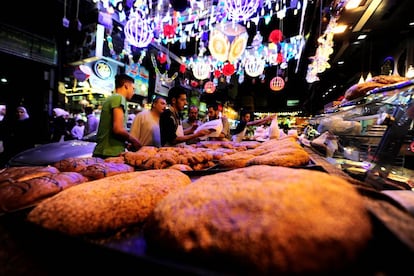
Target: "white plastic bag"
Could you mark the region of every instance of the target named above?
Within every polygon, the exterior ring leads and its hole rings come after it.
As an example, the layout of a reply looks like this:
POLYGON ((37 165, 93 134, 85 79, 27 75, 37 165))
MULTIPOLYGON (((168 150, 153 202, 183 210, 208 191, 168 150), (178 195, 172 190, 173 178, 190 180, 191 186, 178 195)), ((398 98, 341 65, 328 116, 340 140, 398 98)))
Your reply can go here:
POLYGON ((205 123, 197 127, 197 129, 193 132, 195 133, 199 132, 199 131, 204 129, 213 130, 210 134, 199 138, 200 140, 204 140, 208 138, 209 137, 218 137, 222 131, 223 127, 222 121, 219 117, 219 119, 212 120, 205 123))
POLYGON ((279 129, 277 117, 275 116, 271 122, 269 129, 269 139, 279 139, 280 135, 280 131, 279 129))

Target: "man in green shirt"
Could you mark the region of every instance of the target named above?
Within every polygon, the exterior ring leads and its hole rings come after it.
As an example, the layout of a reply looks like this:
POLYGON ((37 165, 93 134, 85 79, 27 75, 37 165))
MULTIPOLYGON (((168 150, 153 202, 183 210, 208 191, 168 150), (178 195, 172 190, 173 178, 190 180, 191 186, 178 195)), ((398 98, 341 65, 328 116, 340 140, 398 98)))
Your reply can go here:
POLYGON ((128 112, 127 100, 130 100, 133 96, 135 87, 133 78, 125 74, 120 74, 115 76, 115 92, 111 96, 107 98, 102 107, 98 129, 97 136, 97 144, 93 152, 93 156, 103 158, 119 156, 124 151, 127 146, 129 150, 135 151, 142 147, 141 143, 134 137, 130 135, 126 127, 128 112))

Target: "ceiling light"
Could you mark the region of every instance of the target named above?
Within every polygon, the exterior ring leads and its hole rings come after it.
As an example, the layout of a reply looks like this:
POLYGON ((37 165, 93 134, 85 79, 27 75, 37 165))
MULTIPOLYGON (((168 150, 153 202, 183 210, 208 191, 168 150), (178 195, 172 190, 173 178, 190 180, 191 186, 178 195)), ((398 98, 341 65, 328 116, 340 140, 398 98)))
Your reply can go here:
POLYGON ((349 0, 346 5, 345 8, 347 10, 353 9, 358 7, 360 5, 361 1, 362 0, 349 0))
POLYGON ((358 40, 362 40, 366 38, 368 36, 366 34, 362 34, 357 37, 358 40))

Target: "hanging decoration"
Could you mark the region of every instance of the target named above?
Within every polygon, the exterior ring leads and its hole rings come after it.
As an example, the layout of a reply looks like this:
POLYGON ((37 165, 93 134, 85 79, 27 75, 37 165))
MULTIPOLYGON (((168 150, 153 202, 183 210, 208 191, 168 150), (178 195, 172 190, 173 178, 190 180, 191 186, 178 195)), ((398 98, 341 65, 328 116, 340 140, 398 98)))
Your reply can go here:
POLYGON ((248 37, 247 31, 245 27, 241 25, 229 22, 225 24, 219 24, 211 33, 208 47, 212 56, 219 61, 224 62, 228 60, 230 62, 234 62, 241 57, 247 45, 248 37))
POLYGON ((281 77, 277 76, 273 78, 272 78, 270 82, 270 89, 274 91, 279 91, 283 89, 285 85, 285 81, 281 77))
POLYGON ((235 70, 235 69, 234 65, 230 63, 226 63, 223 67, 222 71, 224 76, 228 77, 234 74, 235 70))
POLYGON ((199 80, 203 80, 209 78, 211 73, 211 66, 209 63, 205 62, 202 61, 204 60, 200 60, 192 64, 192 71, 195 78, 199 80))
POLYGON ((165 84, 171 85, 178 75, 178 72, 176 72, 170 77, 168 77, 168 70, 167 70, 163 73, 160 72, 157 65, 156 59, 152 53, 151 55, 151 61, 156 74, 158 79, 163 83, 167 83, 165 84))
MULTIPOLYGON (((286 16, 289 9, 294 10, 294 16, 298 15, 298 11, 302 10, 302 20, 305 12, 306 0, 291 1, 273 0, 220 0, 216 1, 184 0, 155 1, 145 0, 136 1, 106 0, 96 0, 99 7, 99 13, 103 12, 110 15, 114 21, 123 24, 125 37, 125 51, 119 52, 112 51, 109 34, 108 46, 111 51, 112 58, 123 61, 134 50, 131 46, 145 49, 151 42, 166 45, 178 43, 180 49, 186 49, 191 41, 196 40, 197 56, 183 60, 185 67, 177 71, 183 75, 188 68, 200 81, 214 73, 213 83, 228 81, 235 72, 240 83, 244 81, 245 74, 256 77, 263 75, 264 67, 279 65, 282 69, 286 68, 290 59, 298 59, 305 44, 302 25, 300 26, 299 35, 285 38, 280 28, 273 30, 267 37, 268 42, 263 42, 263 37, 257 29, 258 25, 267 24, 276 17, 282 19, 286 16), (247 46, 251 24, 257 28, 250 47, 247 46), (232 74, 222 68, 227 64, 233 66, 232 74), (199 60, 207 65, 198 65, 199 60), (253 60, 259 61, 254 64, 253 60)), ((169 81, 168 70, 162 74, 157 67, 161 79, 169 81)), ((162 64, 161 60, 158 60, 158 65, 162 64)))
POLYGON ((282 31, 278 30, 280 29, 277 29, 273 30, 270 34, 268 40, 269 38, 269 42, 274 43, 276 44, 281 42, 283 40, 283 36, 282 31))
POLYGON ((152 40, 154 36, 153 35, 153 31, 150 25, 145 18, 142 12, 136 11, 138 12, 134 13, 126 23, 124 29, 124 33, 126 38, 130 44, 134 46, 139 48, 143 48, 147 47, 152 40))
POLYGON ((244 67, 246 74, 252 77, 256 77, 263 73, 265 66, 265 60, 259 57, 255 56, 250 56, 245 59, 245 67, 244 67))
POLYGON ((204 86, 204 91, 207 93, 214 93, 216 89, 216 87, 212 81, 209 81, 205 83, 204 86))
POLYGON ((228 19, 234 22, 246 21, 255 14, 258 10, 259 5, 260 1, 258 0, 228 0, 224 1, 224 9, 226 13, 228 19))

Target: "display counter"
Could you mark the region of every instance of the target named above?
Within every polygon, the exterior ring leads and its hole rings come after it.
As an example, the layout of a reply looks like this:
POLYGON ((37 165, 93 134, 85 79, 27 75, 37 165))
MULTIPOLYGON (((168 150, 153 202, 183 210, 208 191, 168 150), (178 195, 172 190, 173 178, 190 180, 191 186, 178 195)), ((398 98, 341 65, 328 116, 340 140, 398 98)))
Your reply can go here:
MULTIPOLYGON (((225 262, 211 262, 198 258, 176 254, 160 249, 149 248, 146 240, 142 232, 142 223, 105 235, 75 237, 43 228, 27 221, 27 215, 34 207, 29 207, 13 212, 9 212, 0 216, 0 275, 69 275, 84 273, 98 274, 103 273, 128 275, 132 274, 177 273, 185 275, 235 275, 246 274, 237 267, 232 266, 225 262)), ((405 205, 386 193, 382 193, 366 183, 352 177, 339 168, 333 165, 313 149, 309 147, 303 147, 310 157, 310 163, 297 169, 315 170, 342 178, 356 186, 357 190, 363 197, 365 206, 369 213, 373 228, 373 238, 361 256, 357 263, 341 271, 341 275, 357 274, 362 275, 402 275, 414 271, 411 264, 414 254, 414 217, 405 205)), ((193 181, 207 175, 219 176, 229 170, 212 167, 204 171, 192 172, 187 173, 193 181)), ((323 250, 319 254, 325 254, 323 250)))

